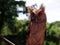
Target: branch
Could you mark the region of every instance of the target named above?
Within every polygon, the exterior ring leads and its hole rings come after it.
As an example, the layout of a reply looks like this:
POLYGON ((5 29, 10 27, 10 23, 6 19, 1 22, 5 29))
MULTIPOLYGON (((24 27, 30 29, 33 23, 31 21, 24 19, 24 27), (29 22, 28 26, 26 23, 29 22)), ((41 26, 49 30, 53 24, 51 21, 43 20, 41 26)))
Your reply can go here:
POLYGON ((3 40, 11 45, 15 45, 15 44, 11 42, 11 41, 0 35, 0 38, 3 39, 3 40))

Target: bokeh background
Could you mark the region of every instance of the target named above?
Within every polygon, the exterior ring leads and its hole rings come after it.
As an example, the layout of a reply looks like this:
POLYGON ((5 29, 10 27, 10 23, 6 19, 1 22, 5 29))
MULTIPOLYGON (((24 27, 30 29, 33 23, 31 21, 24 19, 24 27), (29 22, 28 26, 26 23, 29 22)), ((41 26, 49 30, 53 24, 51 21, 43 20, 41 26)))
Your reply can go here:
POLYGON ((41 6, 42 3, 45 7, 45 10, 47 19, 46 28, 46 35, 44 43, 44 45, 60 45, 60 0, 0 0, 0 45, 13 45, 10 43, 14 43, 16 45, 26 45, 26 41, 28 33, 27 32, 29 22, 29 18, 30 14, 28 13, 26 8, 29 6, 35 5, 37 9, 41 6))

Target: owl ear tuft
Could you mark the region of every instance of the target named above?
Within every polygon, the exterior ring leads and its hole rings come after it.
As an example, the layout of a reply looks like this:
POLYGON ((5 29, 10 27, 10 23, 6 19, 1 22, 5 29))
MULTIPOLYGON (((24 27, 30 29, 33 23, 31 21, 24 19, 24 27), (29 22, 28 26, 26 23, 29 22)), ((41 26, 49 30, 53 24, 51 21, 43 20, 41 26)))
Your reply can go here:
POLYGON ((34 9, 34 7, 32 6, 27 8, 29 13, 32 13, 34 9))

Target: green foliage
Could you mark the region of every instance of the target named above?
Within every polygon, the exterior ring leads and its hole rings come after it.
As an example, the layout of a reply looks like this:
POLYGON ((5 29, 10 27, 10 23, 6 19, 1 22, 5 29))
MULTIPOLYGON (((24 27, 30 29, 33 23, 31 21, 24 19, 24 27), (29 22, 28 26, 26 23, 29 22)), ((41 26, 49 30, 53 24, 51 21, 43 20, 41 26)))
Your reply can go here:
MULTIPOLYGON (((25 20, 18 20, 15 18, 19 15, 17 15, 17 10, 16 5, 17 5, 27 8, 25 7, 25 3, 26 2, 22 1, 8 0, 0 0, 0 34, 5 36, 8 35, 17 35, 17 37, 16 38, 12 38, 12 41, 18 45, 24 45, 26 42, 26 35, 28 34, 26 34, 28 27, 28 25, 29 21, 25 20)), ((60 21, 56 21, 58 22, 48 23, 47 22, 46 29, 46 38, 44 44, 45 45, 60 45, 60 21)), ((24 13, 25 13, 25 12, 24 11, 24 13)), ((1 41, 0 40, 0 42, 1 42, 1 41)))
MULTIPOLYGON (((17 16, 17 13, 16 12, 18 12, 16 11, 16 5, 10 3, 13 2, 12 0, 0 0, 0 30, 1 30, 4 24, 4 23, 7 23, 10 26, 10 25, 13 25, 14 22, 14 17, 17 16)), ((0 32, 1 32, 1 31, 0 32)))
POLYGON ((26 31, 28 27, 27 28, 29 21, 25 20, 16 20, 15 25, 15 29, 17 30, 16 33, 18 33, 22 31, 26 31))
POLYGON ((4 25, 4 23, 7 23, 8 27, 9 29, 10 27, 10 31, 11 29, 14 33, 13 29, 14 30, 15 19, 18 15, 17 14, 17 10, 16 6, 17 4, 24 7, 25 6, 25 2, 24 1, 20 1, 10 0, 0 0, 0 33, 1 35, 1 31, 4 25))
POLYGON ((12 35, 12 33, 10 29, 9 29, 7 24, 5 23, 2 29, 1 34, 2 35, 6 35, 4 36, 8 35, 12 35))
MULTIPOLYGON (((14 34, 8 27, 7 23, 5 23, 4 28, 2 30, 2 34, 5 35, 15 35, 16 34, 18 36, 14 37, 14 39, 10 37, 12 42, 13 42, 17 45, 21 45, 19 44, 24 45, 25 45, 26 41, 27 36, 26 38, 27 34, 28 25, 29 21, 25 20, 19 20, 15 19, 15 24, 14 25, 15 29, 14 27, 15 31, 14 34), (3 30, 4 30, 4 31, 3 32, 3 30), (8 34, 8 32, 9 32, 9 33, 8 34)), ((47 23, 46 28, 46 33, 47 31, 45 40, 44 45, 60 45, 59 43, 60 41, 60 32, 59 34, 60 30, 60 27, 59 29, 60 25, 60 21, 58 24, 58 22, 55 22, 51 23, 47 23)))
POLYGON ((60 45, 59 42, 60 44, 60 21, 58 21, 48 24, 47 22, 47 29, 46 27, 47 31, 46 36, 46 41, 45 45, 60 45), (48 27, 48 25, 49 25, 49 26, 48 27))

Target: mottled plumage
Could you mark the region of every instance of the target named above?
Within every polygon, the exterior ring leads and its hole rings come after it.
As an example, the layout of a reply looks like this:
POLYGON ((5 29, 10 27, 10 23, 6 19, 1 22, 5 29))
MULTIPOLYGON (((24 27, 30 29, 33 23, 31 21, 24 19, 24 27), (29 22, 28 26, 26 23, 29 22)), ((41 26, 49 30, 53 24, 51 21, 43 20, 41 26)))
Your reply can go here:
POLYGON ((41 9, 35 10, 39 12, 36 13, 33 11, 34 9, 33 10, 29 9, 31 10, 30 15, 30 22, 28 26, 29 35, 27 40, 26 45, 43 45, 45 36, 46 28, 46 15, 44 11, 44 7, 39 8, 41 9), (41 11, 40 12, 40 10, 41 10, 41 11))

